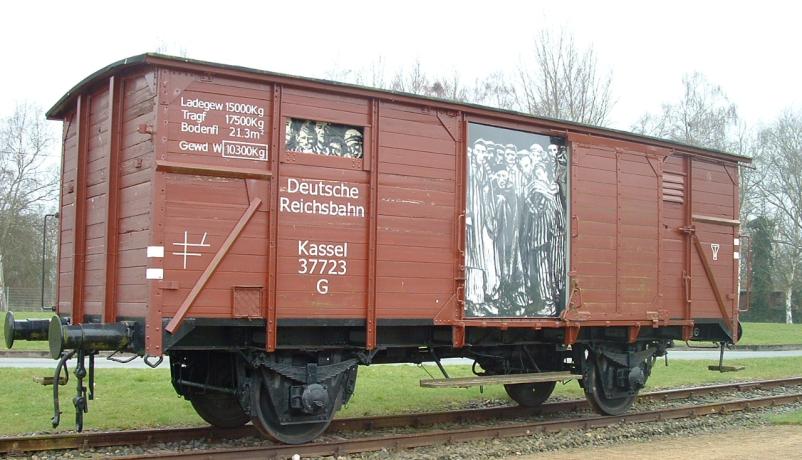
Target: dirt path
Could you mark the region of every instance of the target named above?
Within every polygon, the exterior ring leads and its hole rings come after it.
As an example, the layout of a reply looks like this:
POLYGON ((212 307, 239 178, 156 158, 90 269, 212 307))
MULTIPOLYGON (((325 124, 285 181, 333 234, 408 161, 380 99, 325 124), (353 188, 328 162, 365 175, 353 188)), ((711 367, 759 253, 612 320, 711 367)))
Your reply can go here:
POLYGON ((691 438, 657 440, 640 443, 628 443, 612 447, 572 449, 520 457, 515 459, 539 460, 543 459, 558 460, 617 459, 623 458, 632 459, 685 460, 689 458, 703 458, 707 460, 756 459, 795 459, 802 458, 802 426, 772 426, 743 430, 736 430, 713 434, 695 436, 691 438))

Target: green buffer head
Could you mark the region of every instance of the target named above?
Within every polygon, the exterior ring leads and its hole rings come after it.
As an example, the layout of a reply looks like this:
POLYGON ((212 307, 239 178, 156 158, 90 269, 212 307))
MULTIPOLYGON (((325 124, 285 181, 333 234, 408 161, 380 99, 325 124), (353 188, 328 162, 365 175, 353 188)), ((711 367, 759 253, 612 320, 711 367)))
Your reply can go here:
POLYGON ((49 326, 48 339, 51 358, 55 359, 59 358, 64 348, 63 339, 63 330, 64 326, 61 320, 58 316, 53 316, 49 321, 49 326))
POLYGON ((8 311, 5 316, 4 335, 6 347, 11 350, 14 342, 14 316, 12 312, 8 311))
POLYGON ((33 319, 15 320, 13 312, 8 311, 5 316, 4 335, 7 348, 12 348, 15 340, 40 341, 44 341, 48 339, 49 320, 37 319, 33 319))
POLYGON ((53 359, 58 359, 64 350, 82 350, 86 352, 107 351, 126 351, 131 342, 133 331, 133 325, 124 322, 104 324, 98 323, 88 323, 73 325, 64 325, 59 317, 55 316, 50 320, 48 337, 50 353, 53 359))

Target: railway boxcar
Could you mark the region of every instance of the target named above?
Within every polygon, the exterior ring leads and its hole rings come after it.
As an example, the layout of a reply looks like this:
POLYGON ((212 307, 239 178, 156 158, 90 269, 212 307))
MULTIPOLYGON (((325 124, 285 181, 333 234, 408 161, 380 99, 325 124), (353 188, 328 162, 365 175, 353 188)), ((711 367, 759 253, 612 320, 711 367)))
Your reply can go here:
POLYGON ((81 382, 97 351, 127 351, 154 360, 169 355, 173 386, 213 426, 238 426, 251 420, 262 432, 288 443, 304 442, 318 436, 353 392, 358 365, 465 357, 477 361, 478 382, 504 382, 511 397, 524 406, 545 402, 558 379, 577 378, 595 409, 613 415, 627 410, 648 377, 653 363, 675 339, 734 342, 738 340, 739 211, 738 168, 747 158, 611 130, 446 101, 147 53, 115 63, 86 78, 56 103, 47 116, 63 122, 57 317, 50 321, 47 335, 41 322, 8 321, 7 339, 47 337, 59 371, 68 358, 78 359, 79 394, 75 401, 80 427, 88 396, 81 382))

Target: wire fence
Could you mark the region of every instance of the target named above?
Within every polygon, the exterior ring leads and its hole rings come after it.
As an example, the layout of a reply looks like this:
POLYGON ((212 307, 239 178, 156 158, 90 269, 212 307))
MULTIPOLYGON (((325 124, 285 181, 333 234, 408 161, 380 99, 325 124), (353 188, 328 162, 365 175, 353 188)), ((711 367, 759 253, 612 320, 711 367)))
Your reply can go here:
POLYGON ((0 293, 0 309, 7 311, 42 311, 42 306, 44 305, 49 307, 55 304, 55 294, 46 289, 44 295, 44 303, 43 305, 41 287, 14 287, 6 286, 0 293))

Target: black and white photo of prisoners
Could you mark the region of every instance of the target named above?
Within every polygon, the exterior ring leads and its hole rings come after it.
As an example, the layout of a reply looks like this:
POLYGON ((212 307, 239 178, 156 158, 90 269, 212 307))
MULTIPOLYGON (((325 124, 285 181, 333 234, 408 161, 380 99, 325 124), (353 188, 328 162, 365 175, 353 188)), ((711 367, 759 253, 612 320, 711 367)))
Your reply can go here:
POLYGON ((303 153, 309 153, 340 157, 359 159, 363 158, 363 137, 362 128, 326 122, 289 118, 286 124, 286 150, 303 153))
POLYGON ((567 154, 564 139, 471 123, 469 131, 468 158, 468 180, 466 222, 467 259, 466 276, 466 316, 483 317, 524 317, 556 315, 565 303, 566 223, 567 206, 566 185, 567 154))

